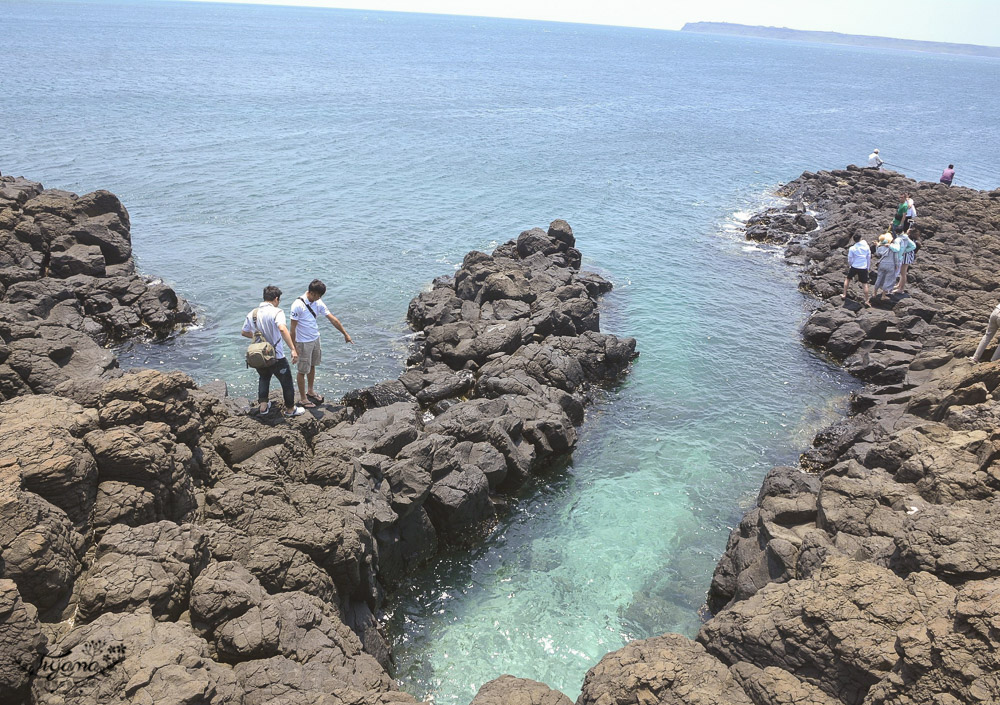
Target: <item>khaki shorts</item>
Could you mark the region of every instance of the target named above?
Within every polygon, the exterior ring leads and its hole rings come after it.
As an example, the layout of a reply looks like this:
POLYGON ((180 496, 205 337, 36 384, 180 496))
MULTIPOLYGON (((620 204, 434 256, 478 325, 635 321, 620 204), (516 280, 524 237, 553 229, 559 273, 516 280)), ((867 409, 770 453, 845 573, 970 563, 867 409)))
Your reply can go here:
POLYGON ((297 364, 297 372, 300 374, 307 374, 321 362, 321 351, 320 340, 318 337, 316 340, 307 342, 296 342, 296 348, 299 354, 299 358, 297 364))

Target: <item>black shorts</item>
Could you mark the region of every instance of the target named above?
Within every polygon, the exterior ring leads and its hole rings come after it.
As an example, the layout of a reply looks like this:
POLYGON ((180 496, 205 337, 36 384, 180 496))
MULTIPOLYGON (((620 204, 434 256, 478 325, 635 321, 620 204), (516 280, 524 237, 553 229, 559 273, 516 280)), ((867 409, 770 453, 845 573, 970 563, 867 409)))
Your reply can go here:
POLYGON ((869 269, 855 268, 852 267, 848 269, 846 276, 848 281, 856 277, 860 283, 865 284, 869 283, 869 269))
POLYGON ((909 229, 912 223, 912 219, 908 218, 903 224, 902 228, 902 232, 908 232, 909 229))

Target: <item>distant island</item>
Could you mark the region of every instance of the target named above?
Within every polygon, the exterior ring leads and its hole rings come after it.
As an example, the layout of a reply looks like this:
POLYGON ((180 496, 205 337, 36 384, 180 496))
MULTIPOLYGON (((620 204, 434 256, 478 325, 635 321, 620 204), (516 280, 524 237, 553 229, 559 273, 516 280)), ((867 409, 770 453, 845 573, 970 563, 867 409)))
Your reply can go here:
POLYGON ((1000 58, 1000 47, 900 39, 885 37, 845 34, 834 32, 797 30, 785 28, 746 25, 716 22, 695 22, 685 24, 680 31, 707 34, 718 34, 831 44, 935 53, 954 54, 1000 58))

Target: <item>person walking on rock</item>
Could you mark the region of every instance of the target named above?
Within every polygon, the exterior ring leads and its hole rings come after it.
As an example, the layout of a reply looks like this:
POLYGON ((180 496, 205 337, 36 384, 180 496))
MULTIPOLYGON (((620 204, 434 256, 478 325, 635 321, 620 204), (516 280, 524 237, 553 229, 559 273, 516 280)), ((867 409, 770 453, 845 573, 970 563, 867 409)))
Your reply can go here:
POLYGON ((298 353, 286 325, 285 313, 278 307, 282 293, 277 286, 270 285, 263 289, 263 301, 247 315, 241 333, 243 337, 254 339, 255 332, 273 346, 275 353, 275 362, 268 367, 257 369, 259 377, 258 391, 259 413, 264 414, 270 412, 271 404, 268 400, 271 377, 276 376, 281 386, 285 408, 284 413, 287 417, 299 416, 305 412, 304 408, 295 405, 295 396, 291 370, 282 345, 287 345, 294 364, 298 359, 298 353))
POLYGON ((917 245, 910 237, 912 229, 908 232, 901 232, 899 239, 899 250, 900 264, 898 282, 892 293, 904 293, 907 282, 907 276, 909 268, 915 261, 917 245))
POLYGON ((863 240, 860 233, 856 233, 853 237, 854 244, 848 249, 848 269, 844 283, 844 290, 841 298, 846 300, 851 279, 856 277, 863 286, 865 306, 870 306, 869 289, 869 272, 871 265, 871 251, 867 242, 863 240))
POLYGON ((909 231, 911 225, 917 214, 912 196, 910 196, 906 199, 907 211, 903 223, 903 232, 909 231))
POLYGON ((320 336, 318 322, 321 317, 325 317, 343 336, 346 343, 354 343, 340 322, 329 310, 321 298, 326 293, 326 285, 316 278, 309 285, 307 291, 291 305, 291 335, 296 344, 299 355, 296 380, 299 392, 299 402, 303 407, 312 408, 325 401, 324 395, 317 394, 314 388, 315 370, 321 359, 320 336))
POLYGON ((868 165, 870 168, 881 169, 884 163, 879 154, 879 149, 875 148, 868 158, 868 165))
POLYGON ((947 168, 943 171, 940 178, 940 182, 950 187, 952 184, 955 175, 954 164, 949 164, 947 168))
POLYGON ((880 236, 876 250, 876 254, 879 258, 877 268, 877 275, 873 289, 873 297, 880 301, 882 294, 890 294, 897 277, 900 264, 899 243, 894 240, 892 235, 888 232, 880 236))
POLYGON ((900 202, 896 208, 895 215, 891 227, 891 231, 893 235, 899 235, 903 230, 903 224, 909 209, 909 202, 908 204, 909 195, 904 193, 900 202))
MULTIPOLYGON (((978 363, 990 342, 1000 327, 1000 304, 998 304, 989 317, 988 327, 975 352, 969 359, 974 363, 978 363)), ((1000 345, 989 360, 993 362, 1000 359, 1000 345)))

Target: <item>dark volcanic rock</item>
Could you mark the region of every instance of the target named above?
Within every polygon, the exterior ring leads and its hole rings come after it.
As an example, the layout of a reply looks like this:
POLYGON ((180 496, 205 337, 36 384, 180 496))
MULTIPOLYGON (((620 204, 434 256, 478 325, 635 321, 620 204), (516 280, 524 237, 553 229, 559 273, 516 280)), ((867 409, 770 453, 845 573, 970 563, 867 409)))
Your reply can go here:
MULTIPOLYGON (((707 604, 716 615, 702 628, 697 645, 675 634, 632 644, 607 656, 588 674, 579 703, 752 703, 756 705, 932 705, 1000 702, 998 611, 1000 471, 995 394, 1000 382, 1000 365, 968 363, 996 301, 1000 252, 994 241, 1000 218, 998 194, 917 183, 892 173, 851 167, 841 171, 804 174, 781 190, 793 205, 754 216, 747 223, 747 238, 787 245, 788 262, 803 265, 799 287, 822 300, 802 330, 804 339, 837 359, 869 385, 852 399, 853 415, 820 432, 796 468, 775 468, 764 481, 756 505, 733 531, 713 578, 707 604), (856 230, 872 240, 885 231, 901 193, 911 194, 921 215, 910 231, 921 246, 904 295, 885 296, 871 309, 841 298, 847 246, 856 230)), ((506 387, 530 388, 539 375, 513 371, 506 387)), ((509 363, 500 358, 482 369, 509 363)))
POLYGON ((526 679, 516 678, 509 675, 505 675, 483 685, 470 705, 572 705, 572 701, 562 693, 551 689, 543 683, 526 679))
MULTIPOLYGON (((164 335, 191 318, 191 309, 168 287, 135 275, 127 210, 106 190, 80 196, 0 176, 0 596, 0 701, 15 703, 155 703, 379 705, 415 702, 394 688, 388 642, 379 620, 386 593, 447 543, 471 544, 490 528, 505 501, 497 495, 572 454, 591 386, 616 382, 636 355, 635 340, 600 334, 597 302, 612 284, 597 274, 581 272, 575 236, 565 220, 526 232, 489 254, 470 252, 455 276, 440 277, 411 303, 408 317, 421 336, 401 378, 350 392, 339 406, 324 404, 293 421, 251 413, 226 395, 224 383, 199 389, 186 375, 148 370, 121 371, 106 344, 143 331, 164 335)), ((569 699, 536 683, 502 678, 482 690, 480 702, 566 703, 569 699)))
POLYGON ((12 580, 0 580, 0 702, 13 703, 21 701, 28 693, 32 673, 37 673, 45 648, 46 640, 33 607, 22 600, 17 587, 12 580))
MULTIPOLYGON (((136 274, 132 258, 129 215, 118 199, 105 190, 78 197, 68 192, 42 189, 39 184, 9 177, 0 177, 0 270, 0 336, 6 341, 25 337, 25 326, 69 329, 97 339, 100 344, 136 335, 167 335, 178 326, 194 320, 192 308, 165 285, 149 283, 136 274)), ((59 369, 67 366, 60 361, 66 337, 53 332, 40 338, 48 342, 32 347, 32 352, 43 357, 51 356, 59 369)), ((79 338, 67 342, 74 350, 83 351, 87 347, 79 338)), ((37 378, 45 377, 53 370, 36 367, 33 371, 37 378)), ((16 370, 37 393, 38 389, 21 369, 16 370)), ((11 388, 4 398, 25 392, 24 388, 11 388)), ((82 370, 67 370, 73 378, 84 375, 82 370)), ((95 375, 108 365, 97 364, 95 375)))

